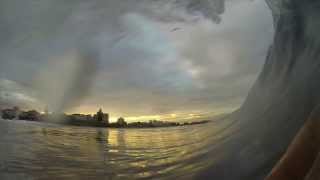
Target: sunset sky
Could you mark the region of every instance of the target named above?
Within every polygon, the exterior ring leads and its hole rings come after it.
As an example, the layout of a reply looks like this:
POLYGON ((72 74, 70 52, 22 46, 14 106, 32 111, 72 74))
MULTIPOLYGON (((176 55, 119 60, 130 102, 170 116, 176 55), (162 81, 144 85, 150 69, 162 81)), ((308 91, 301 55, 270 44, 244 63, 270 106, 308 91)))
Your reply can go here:
POLYGON ((123 116, 130 120, 167 119, 189 119, 230 112, 240 106, 261 69, 273 35, 272 18, 265 2, 258 0, 226 0, 225 9, 219 1, 177 0, 75 0, 71 1, 55 0, 32 0, 28 1, 12 0, 1 0, 0 5, 0 107, 17 105, 23 108, 34 108, 40 111, 47 105, 51 111, 61 111, 71 113, 94 113, 101 107, 113 117, 123 116))

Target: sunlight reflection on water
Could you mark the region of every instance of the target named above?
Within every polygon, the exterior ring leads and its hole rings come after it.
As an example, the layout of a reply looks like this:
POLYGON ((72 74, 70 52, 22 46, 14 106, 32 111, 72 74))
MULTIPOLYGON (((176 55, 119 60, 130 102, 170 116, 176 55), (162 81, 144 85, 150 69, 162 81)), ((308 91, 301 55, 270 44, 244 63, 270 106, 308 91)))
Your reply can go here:
POLYGON ((227 124, 223 122, 216 122, 207 124, 190 126, 167 128, 139 129, 111 129, 80 127, 64 126, 42 123, 35 123, 20 121, 10 121, 0 120, 0 179, 141 179, 173 179, 177 177, 183 177, 191 180, 195 173, 213 163, 219 156, 209 158, 204 155, 222 138, 218 131, 227 124))

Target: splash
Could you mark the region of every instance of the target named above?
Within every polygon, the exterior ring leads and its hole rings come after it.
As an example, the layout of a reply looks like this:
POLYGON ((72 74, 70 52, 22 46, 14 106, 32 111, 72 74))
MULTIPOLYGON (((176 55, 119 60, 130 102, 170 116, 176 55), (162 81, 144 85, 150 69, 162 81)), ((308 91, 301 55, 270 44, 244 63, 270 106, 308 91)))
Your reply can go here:
POLYGON ((36 75, 35 83, 39 90, 40 94, 40 99, 42 99, 44 103, 48 105, 50 111, 59 113, 70 109, 80 104, 81 101, 87 96, 89 92, 97 70, 98 64, 97 60, 94 54, 86 53, 85 54, 76 50, 73 50, 68 52, 61 56, 57 56, 53 58, 51 58, 48 64, 45 68, 39 70, 37 77, 36 75))

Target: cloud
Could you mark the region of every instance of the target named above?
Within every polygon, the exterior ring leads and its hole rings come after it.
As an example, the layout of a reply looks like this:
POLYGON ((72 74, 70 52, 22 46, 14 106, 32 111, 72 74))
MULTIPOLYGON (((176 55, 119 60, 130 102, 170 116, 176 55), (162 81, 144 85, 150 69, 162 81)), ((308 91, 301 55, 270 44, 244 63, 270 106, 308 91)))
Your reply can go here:
POLYGON ((173 0, 107 1, 103 0, 87 1, 83 0, 66 2, 50 0, 21 2, 17 0, 2 0, 0 4, 1 10, 0 23, 4 30, 0 34, 0 77, 24 85, 34 91, 32 96, 22 90, 18 92, 38 100, 42 107, 47 103, 55 110, 94 112, 100 106, 115 115, 134 116, 155 114, 186 113, 199 113, 229 109, 239 106, 259 72, 272 39, 272 19, 266 4, 261 1, 225 1, 173 0), (178 27, 177 31, 171 30, 178 27))
POLYGON ((37 107, 38 103, 37 99, 34 97, 34 93, 31 89, 16 82, 6 79, 0 79, 0 103, 1 101, 0 107, 17 106, 19 106, 25 108, 32 108, 37 107))

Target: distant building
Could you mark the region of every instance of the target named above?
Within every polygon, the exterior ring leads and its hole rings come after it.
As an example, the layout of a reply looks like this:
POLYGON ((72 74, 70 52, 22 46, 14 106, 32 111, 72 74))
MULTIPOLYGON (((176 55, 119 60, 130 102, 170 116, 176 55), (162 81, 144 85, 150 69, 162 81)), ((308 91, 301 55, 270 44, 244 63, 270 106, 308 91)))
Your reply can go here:
POLYGON ((120 117, 117 121, 117 124, 122 127, 127 125, 127 123, 124 118, 120 117))
POLYGON ((100 108, 98 112, 94 115, 94 120, 99 121, 97 122, 102 122, 106 124, 109 124, 109 114, 107 113, 103 113, 102 109, 100 108))
POLYGON ((108 113, 104 113, 104 120, 103 121, 107 124, 109 124, 109 114, 108 113))
POLYGON ((155 126, 159 127, 167 125, 166 124, 166 122, 155 120, 150 120, 149 123, 151 126, 155 126))
POLYGON ((41 114, 38 112, 34 110, 30 110, 32 111, 21 112, 19 115, 19 119, 22 120, 35 121, 39 121, 41 118, 41 114))
POLYGON ((15 119, 17 118, 20 111, 21 110, 17 107, 15 107, 11 109, 3 109, 1 112, 3 120, 4 119, 11 119, 9 120, 15 119))
POLYGON ((86 121, 90 121, 92 119, 91 115, 77 114, 68 115, 70 116, 68 117, 72 119, 71 120, 86 121))

